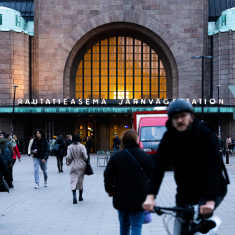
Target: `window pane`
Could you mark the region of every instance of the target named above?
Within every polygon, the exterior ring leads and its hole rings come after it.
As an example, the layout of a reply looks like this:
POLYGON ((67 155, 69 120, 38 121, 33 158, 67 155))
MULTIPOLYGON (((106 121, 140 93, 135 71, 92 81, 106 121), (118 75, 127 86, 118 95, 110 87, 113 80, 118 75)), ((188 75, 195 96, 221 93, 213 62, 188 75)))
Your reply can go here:
MULTIPOLYGON (((131 37, 118 36, 118 41, 116 37, 107 38, 96 43, 90 48, 88 49, 84 55, 84 98, 99 98, 100 94, 102 98, 108 99, 106 98, 114 99, 119 98, 141 98, 142 93, 144 98, 150 97, 150 93, 152 98, 166 97, 167 91, 166 70, 165 72, 164 64, 160 60, 160 68, 158 68, 159 60, 157 53, 146 43, 138 39, 134 39, 131 37), (134 78, 134 97, 133 96, 133 76, 134 78), (108 89, 110 93, 108 97, 108 89)), ((76 83, 75 87, 76 93, 76 97, 81 97, 83 93, 82 75, 83 77, 82 61, 80 61, 77 70, 75 79, 76 83)))

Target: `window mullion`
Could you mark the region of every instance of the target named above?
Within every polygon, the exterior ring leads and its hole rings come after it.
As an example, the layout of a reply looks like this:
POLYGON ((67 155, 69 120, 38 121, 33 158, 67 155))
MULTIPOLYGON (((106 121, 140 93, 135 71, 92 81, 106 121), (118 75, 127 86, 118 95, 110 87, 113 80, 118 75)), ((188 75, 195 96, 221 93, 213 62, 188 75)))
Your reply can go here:
POLYGON ((152 89, 151 85, 152 81, 151 82, 152 78, 152 50, 150 46, 149 50, 150 48, 149 57, 149 95, 151 99, 152 97, 152 93, 151 89, 152 89))
POLYGON ((160 98, 160 60, 158 55, 158 98, 160 98))
POLYGON ((84 100, 84 72, 85 74, 84 69, 84 55, 82 58, 82 97, 84 100))
POLYGON ((141 41, 141 98, 143 98, 143 41, 141 41))
POLYGON ((133 38, 133 59, 132 57, 133 61, 133 100, 135 97, 135 38, 133 38))
POLYGON ((91 85, 90 83, 91 87, 91 89, 90 87, 91 91, 90 94, 91 92, 91 98, 93 98, 93 47, 91 47, 91 85))
POLYGON ((126 37, 124 37, 124 97, 126 100, 126 37))
POLYGON ((108 99, 110 99, 110 93, 109 95, 110 91, 110 57, 109 53, 110 49, 110 40, 108 37, 107 54, 108 54, 107 59, 108 60, 107 63, 108 63, 107 68, 108 82, 108 99))
POLYGON ((99 41, 99 98, 101 98, 101 41, 99 41))
POLYGON ((116 99, 118 99, 118 36, 116 36, 116 99))

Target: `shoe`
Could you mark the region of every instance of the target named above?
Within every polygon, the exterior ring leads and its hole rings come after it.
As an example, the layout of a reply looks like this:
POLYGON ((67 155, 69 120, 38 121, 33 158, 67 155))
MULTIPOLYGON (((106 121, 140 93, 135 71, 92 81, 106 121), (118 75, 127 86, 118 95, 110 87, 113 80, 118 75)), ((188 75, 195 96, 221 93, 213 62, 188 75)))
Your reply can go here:
POLYGON ((73 204, 77 204, 77 199, 73 199, 73 204))
POLYGON ((83 201, 83 196, 82 198, 83 190, 79 190, 79 201, 83 201))
POLYGON ((47 188, 48 186, 47 182, 44 182, 44 187, 47 188))
POLYGON ((37 184, 35 184, 34 189, 39 189, 39 185, 37 184))

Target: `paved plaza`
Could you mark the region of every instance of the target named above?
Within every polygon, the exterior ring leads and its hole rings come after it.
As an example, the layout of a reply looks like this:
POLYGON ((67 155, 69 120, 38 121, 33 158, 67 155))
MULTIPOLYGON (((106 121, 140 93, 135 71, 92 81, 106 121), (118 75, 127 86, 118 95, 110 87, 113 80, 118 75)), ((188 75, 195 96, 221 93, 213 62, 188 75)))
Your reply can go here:
MULTIPOLYGON (((72 205, 72 198, 69 181, 69 169, 65 165, 63 174, 57 174, 56 159, 50 156, 48 163, 48 169, 49 175, 48 184, 49 188, 40 187, 39 191, 33 188, 34 184, 33 177, 33 163, 30 157, 24 156, 21 162, 17 161, 14 170, 14 175, 15 179, 14 183, 15 187, 10 193, 0 193, 0 235, 96 235, 119 235, 119 226, 116 212, 112 206, 111 200, 104 191, 103 180, 103 167, 96 167, 95 155, 91 157, 95 172, 94 176, 86 176, 84 184, 84 201, 80 202, 76 205, 72 205)), ((220 231, 220 235, 235 235, 235 157, 232 157, 231 163, 228 167, 232 183, 229 188, 229 192, 227 197, 216 213, 223 221, 220 231)), ((160 194, 157 201, 159 205, 169 206, 174 204, 175 184, 171 172, 167 173, 160 191, 160 194)), ((153 215, 153 223, 143 226, 143 235, 166 235, 163 225, 161 217, 153 215)))

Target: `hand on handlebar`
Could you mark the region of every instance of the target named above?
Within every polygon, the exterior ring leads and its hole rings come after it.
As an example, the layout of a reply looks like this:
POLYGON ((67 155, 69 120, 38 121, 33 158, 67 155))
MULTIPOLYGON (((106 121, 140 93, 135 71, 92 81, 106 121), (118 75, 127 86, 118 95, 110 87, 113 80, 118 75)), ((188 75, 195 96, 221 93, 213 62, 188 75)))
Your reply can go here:
POLYGON ((152 211, 154 210, 155 202, 154 195, 147 195, 146 199, 143 204, 143 209, 147 211, 152 211))
POLYGON ((215 202, 213 201, 207 201, 206 204, 200 206, 200 214, 203 215, 209 214, 213 213, 213 211, 215 208, 215 202))

